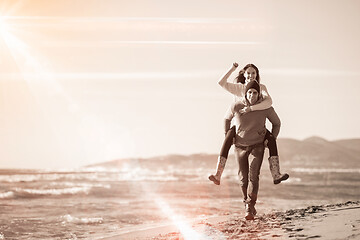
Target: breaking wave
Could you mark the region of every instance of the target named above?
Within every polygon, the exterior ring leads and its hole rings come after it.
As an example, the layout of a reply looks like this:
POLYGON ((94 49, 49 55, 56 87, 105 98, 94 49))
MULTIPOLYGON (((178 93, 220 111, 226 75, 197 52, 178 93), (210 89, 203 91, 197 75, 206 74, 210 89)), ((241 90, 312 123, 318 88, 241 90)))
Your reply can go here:
POLYGON ((0 175, 0 183, 20 183, 43 182, 55 182, 68 181, 66 182, 77 181, 96 182, 100 181, 102 182, 123 181, 145 181, 143 180, 152 181, 177 181, 180 177, 185 176, 196 176, 203 175, 198 171, 193 171, 176 169, 158 170, 153 170, 141 168, 134 168, 128 171, 106 172, 90 172, 54 173, 41 173, 5 175, 0 175))
POLYGON ((27 174, 5 175, 0 175, 0 182, 14 183, 21 182, 28 182, 45 181, 49 181, 70 180, 98 180, 97 173, 37 173, 35 174, 27 174))
POLYGON ((0 193, 0 199, 9 199, 14 197, 14 192, 12 191, 7 191, 9 192, 0 193))
POLYGON ((72 195, 80 193, 83 193, 88 194, 91 188, 92 187, 70 187, 72 188, 54 189, 25 189, 17 188, 16 191, 17 193, 24 194, 34 195, 34 196, 38 195, 42 196, 43 195, 47 195, 51 196, 52 195, 56 196, 61 195, 72 195))
POLYGON ((14 190, 1 193, 0 194, 0 199, 5 199, 24 198, 32 198, 41 197, 62 196, 71 195, 84 194, 88 195, 92 187, 69 187, 71 188, 51 189, 31 189, 15 188, 14 190))

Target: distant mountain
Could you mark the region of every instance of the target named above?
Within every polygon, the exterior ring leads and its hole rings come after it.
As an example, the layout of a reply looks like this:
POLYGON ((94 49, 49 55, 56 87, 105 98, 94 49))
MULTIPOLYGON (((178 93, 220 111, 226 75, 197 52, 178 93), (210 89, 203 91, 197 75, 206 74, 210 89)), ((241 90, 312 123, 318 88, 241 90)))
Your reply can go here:
POLYGON ((323 138, 315 136, 311 136, 313 137, 306 138, 306 139, 302 141, 314 144, 325 145, 329 143, 329 141, 323 138))
POLYGON ((158 170, 172 168, 170 167, 186 168, 207 167, 211 166, 212 167, 216 166, 217 154, 193 154, 191 155, 168 155, 156 157, 148 158, 134 158, 122 159, 114 160, 102 163, 85 166, 88 167, 95 167, 114 168, 118 168, 125 169, 128 167, 144 167, 150 169, 154 169, 158 170))
POLYGON ((345 148, 359 153, 360 155, 360 139, 347 139, 343 140, 338 140, 333 142, 345 148))
MULTIPOLYGON (((320 168, 360 168, 360 139, 352 139, 331 141, 318 137, 311 137, 302 141, 291 139, 282 138, 278 139, 278 145, 281 165, 289 167, 320 168)), ((154 169, 183 168, 215 168, 217 159, 217 154, 193 154, 191 155, 170 155, 148 158, 136 158, 122 159, 91 165, 86 167, 94 167, 117 168, 125 169, 128 167, 133 168, 137 166, 143 168, 154 169)), ((228 163, 233 166, 237 164, 232 160, 234 156, 230 155, 228 163)), ((268 151, 266 151, 264 158, 268 158, 268 151)), ((233 153, 233 146, 230 152, 233 153)))
POLYGON ((281 161, 292 166, 301 167, 347 168, 358 167, 360 166, 360 139, 341 141, 328 141, 322 138, 317 137, 313 137, 300 141, 289 139, 278 139, 279 152, 281 159, 281 161))

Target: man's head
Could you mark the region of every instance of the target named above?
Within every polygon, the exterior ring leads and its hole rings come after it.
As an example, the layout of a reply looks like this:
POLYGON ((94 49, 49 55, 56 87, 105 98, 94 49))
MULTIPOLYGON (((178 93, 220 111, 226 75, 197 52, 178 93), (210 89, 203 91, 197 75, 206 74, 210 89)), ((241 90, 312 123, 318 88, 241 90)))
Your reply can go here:
POLYGON ((260 86, 257 81, 251 81, 247 83, 245 91, 246 96, 245 96, 247 101, 248 101, 250 105, 253 105, 258 101, 260 92, 260 86))

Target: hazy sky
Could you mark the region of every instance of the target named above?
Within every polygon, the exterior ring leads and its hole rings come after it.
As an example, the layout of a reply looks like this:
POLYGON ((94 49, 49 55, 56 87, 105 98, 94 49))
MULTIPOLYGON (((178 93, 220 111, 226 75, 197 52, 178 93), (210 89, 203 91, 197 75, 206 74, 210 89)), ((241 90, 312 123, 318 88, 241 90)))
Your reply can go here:
POLYGON ((223 118, 226 110, 233 100, 232 96, 217 85, 217 81, 235 61, 242 66, 252 62, 259 67, 261 80, 267 87, 273 99, 273 105, 282 121, 282 126, 279 137, 302 139, 316 135, 330 140, 360 137, 360 110, 358 106, 360 102, 360 1, 303 0, 293 1, 188 0, 182 1, 160 0, 106 0, 41 0, 7 1, 1 0, 0 9, 0 168, 71 168, 125 157, 147 157, 167 154, 218 153, 223 139, 223 118))

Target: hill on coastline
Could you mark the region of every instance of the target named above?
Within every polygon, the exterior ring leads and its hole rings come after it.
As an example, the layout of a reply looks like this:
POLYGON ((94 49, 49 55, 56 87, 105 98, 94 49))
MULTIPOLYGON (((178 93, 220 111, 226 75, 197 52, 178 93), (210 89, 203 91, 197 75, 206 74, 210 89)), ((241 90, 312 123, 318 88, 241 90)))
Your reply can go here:
MULTIPOLYGON (((281 163, 290 167, 323 168, 360 168, 360 139, 351 139, 331 141, 318 137, 311 137, 304 140, 298 140, 286 138, 282 138, 278 139, 278 146, 281 163)), ((168 155, 149 158, 135 158, 119 159, 87 166, 85 167, 93 167, 116 168, 122 169, 130 166, 136 164, 143 167, 150 168, 163 169, 175 166, 181 168, 194 168, 198 167, 207 168, 207 167, 212 168, 215 166, 217 158, 217 154, 193 154, 191 155, 168 155)), ((229 158, 233 160, 233 147, 231 148, 229 158)), ((268 157, 268 152, 266 150, 264 159, 268 157)))

